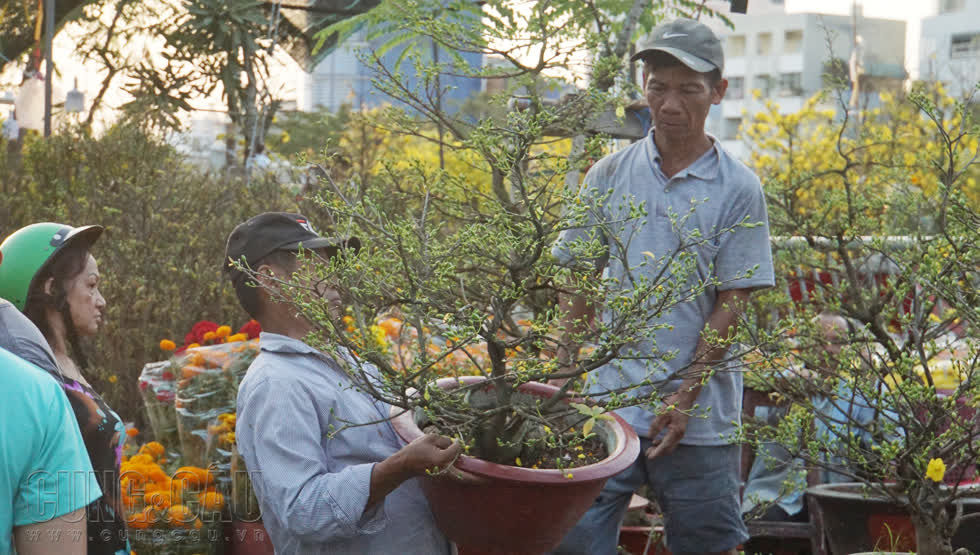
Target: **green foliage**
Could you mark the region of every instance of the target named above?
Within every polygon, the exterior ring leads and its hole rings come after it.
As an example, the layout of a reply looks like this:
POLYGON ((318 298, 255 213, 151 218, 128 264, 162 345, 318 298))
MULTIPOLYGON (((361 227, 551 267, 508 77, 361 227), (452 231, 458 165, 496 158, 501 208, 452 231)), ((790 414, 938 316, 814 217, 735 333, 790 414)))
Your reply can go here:
MULTIPOLYGON (((858 480, 907 507, 916 523, 919 553, 951 553, 950 538, 963 521, 953 505, 972 490, 943 486, 942 472, 927 473, 930 460, 939 459, 945 462, 945 482, 951 486, 967 478, 980 453, 975 412, 980 394, 980 345, 976 340, 980 318, 977 313, 980 255, 976 180, 979 130, 971 105, 948 98, 940 88, 918 88, 906 98, 885 96, 882 108, 850 112, 841 118, 811 102, 798 113, 781 115, 771 109, 757 117, 745 134, 753 145, 753 162, 765 184, 774 234, 784 235, 774 245, 778 287, 756 298, 752 324, 744 328, 744 344, 752 346, 749 384, 770 391, 799 409, 798 415, 754 431, 758 437, 781 442, 809 463, 858 480), (846 328, 830 333, 815 316, 822 312, 846 317, 846 328), (844 415, 834 417, 820 407, 828 399, 838 404, 844 415), (873 418, 860 418, 861 408, 875 412, 873 418), (792 300, 790 290, 803 297, 803 302, 792 300)), ((843 91, 837 90, 825 97, 836 101, 842 115, 847 110, 843 91)))
POLYGON ((136 383, 143 364, 165 358, 158 345, 159 339, 181 333, 202 318, 241 324, 249 318, 240 308, 221 270, 226 237, 236 224, 264 210, 296 208, 275 183, 254 182, 246 189, 241 181, 204 172, 188 164, 172 147, 134 127, 116 126, 97 139, 78 129, 66 129, 46 140, 35 139, 24 146, 21 168, 14 167, 10 158, 0 158, 4 202, 0 207, 0 236, 4 237, 22 226, 39 221, 105 225, 106 231, 93 250, 104 280, 103 293, 107 300, 105 327, 89 345, 93 368, 89 374, 95 386, 124 420, 144 421, 143 409, 136 383))

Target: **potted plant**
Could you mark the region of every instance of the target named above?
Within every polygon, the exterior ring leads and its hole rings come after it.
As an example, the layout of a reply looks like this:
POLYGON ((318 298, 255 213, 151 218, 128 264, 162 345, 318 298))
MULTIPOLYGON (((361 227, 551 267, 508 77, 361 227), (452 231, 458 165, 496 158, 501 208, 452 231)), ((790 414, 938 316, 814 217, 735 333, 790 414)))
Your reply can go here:
POLYGON ((808 491, 826 508, 824 517, 833 551, 848 552, 888 547, 887 533, 913 541, 902 545, 924 555, 949 554, 961 547, 978 550, 977 539, 965 537, 976 527, 975 465, 980 448, 980 432, 975 409, 980 389, 980 361, 976 339, 978 266, 977 124, 969 104, 952 100, 938 89, 919 86, 910 95, 883 95, 883 105, 873 110, 847 110, 843 88, 812 100, 799 113, 780 115, 774 103, 746 127, 746 137, 755 148, 752 161, 765 184, 774 234, 785 234, 773 246, 781 286, 758 298, 757 311, 742 331, 758 363, 751 371, 755 385, 791 401, 796 406, 778 425, 761 425, 748 432, 755 440, 780 442, 805 463, 823 468, 826 481, 854 483, 825 485, 808 491), (828 332, 827 322, 836 317, 843 324, 828 332), (836 112, 824 102, 830 97, 840 108, 836 112))
POLYGON ((469 474, 466 480, 431 478, 423 485, 441 529, 464 548, 512 553, 539 553, 554 547, 594 500, 605 479, 631 464, 638 455, 638 438, 614 412, 634 405, 660 411, 656 363, 674 353, 656 348, 659 317, 719 282, 697 275, 695 251, 741 223, 706 236, 683 232, 695 210, 673 215, 680 238, 677 248, 632 259, 608 251, 599 241, 606 225, 632 226, 647 216, 648 206, 615 204, 625 217, 603 226, 592 223, 609 199, 596 198, 590 188, 580 191, 578 170, 602 151, 602 140, 576 142, 546 133, 579 134, 596 111, 606 107, 631 38, 659 18, 638 1, 613 14, 579 2, 561 2, 561 17, 539 2, 526 13, 513 12, 506 2, 473 3, 426 0, 407 7, 401 2, 382 2, 378 8, 328 32, 366 26, 384 34, 409 37, 401 60, 414 65, 422 81, 408 84, 398 70, 376 53, 380 88, 408 106, 355 117, 352 127, 388 129, 423 141, 402 146, 388 135, 389 154, 345 177, 324 171, 313 212, 339 236, 357 236, 363 246, 326 260, 305 252, 303 265, 280 289, 284 302, 289 302, 316 327, 305 342, 345 360, 354 385, 392 407, 395 427, 406 441, 426 429, 457 439, 467 451, 449 472, 469 474), (595 82, 588 92, 557 103, 544 98, 548 88, 562 86, 547 74, 561 64, 561 55, 529 66, 494 41, 505 36, 565 52, 592 45, 597 49, 595 82), (502 56, 512 66, 491 71, 495 79, 511 81, 479 111, 453 110, 439 79, 449 73, 486 78, 487 70, 465 65, 472 52, 502 56), (609 389, 595 379, 595 371, 627 357, 648 363, 650 378, 625 388, 609 389), (570 323, 560 299, 574 292, 605 312, 600 318, 570 323), (593 238, 563 244, 574 263, 560 264, 551 251, 562 231, 574 228, 587 228, 593 238), (595 274, 594 260, 603 256, 635 273, 628 283, 595 274), (340 292, 348 312, 337 318, 321 284, 340 292), (517 87, 522 90, 522 102, 507 102, 517 87), (399 322, 391 334, 380 323, 399 322))

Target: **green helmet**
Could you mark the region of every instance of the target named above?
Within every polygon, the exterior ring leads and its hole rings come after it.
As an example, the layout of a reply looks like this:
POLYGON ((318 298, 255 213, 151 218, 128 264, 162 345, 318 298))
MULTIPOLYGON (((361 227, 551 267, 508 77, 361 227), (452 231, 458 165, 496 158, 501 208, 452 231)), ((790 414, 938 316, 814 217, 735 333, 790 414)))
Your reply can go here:
POLYGON ((95 225, 74 228, 64 224, 45 222, 26 226, 16 231, 0 243, 0 298, 5 298, 23 312, 27 301, 27 296, 34 279, 59 251, 69 245, 76 244, 93 245, 105 228, 95 225))

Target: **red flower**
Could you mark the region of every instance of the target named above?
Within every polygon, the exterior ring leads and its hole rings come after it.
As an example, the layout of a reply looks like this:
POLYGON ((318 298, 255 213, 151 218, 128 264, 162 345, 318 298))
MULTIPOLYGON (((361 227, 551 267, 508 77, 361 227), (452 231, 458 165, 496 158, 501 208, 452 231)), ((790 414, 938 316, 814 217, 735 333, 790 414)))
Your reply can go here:
POLYGON ((174 380, 175 378, 172 372, 168 371, 165 371, 161 373, 161 378, 165 380, 174 380))
POLYGON ((141 380, 139 382, 139 387, 142 392, 148 388, 148 382, 141 380))
POLYGON ((193 335, 194 339, 191 341, 187 341, 185 336, 185 344, 194 343, 198 343, 202 344, 205 342, 204 335, 208 332, 216 332, 219 326, 218 324, 212 321, 202 320, 192 326, 190 335, 193 335))
POLYGON ((256 320, 252 319, 241 327, 238 331, 238 333, 243 333, 247 335, 249 339, 253 339, 258 338, 261 331, 261 325, 256 320))

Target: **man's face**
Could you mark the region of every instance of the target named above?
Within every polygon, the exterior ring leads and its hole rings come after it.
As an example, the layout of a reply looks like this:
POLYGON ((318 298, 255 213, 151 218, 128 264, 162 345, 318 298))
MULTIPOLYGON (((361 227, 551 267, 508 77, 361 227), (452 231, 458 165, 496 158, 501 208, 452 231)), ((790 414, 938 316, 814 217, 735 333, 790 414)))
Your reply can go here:
POLYGON ((644 70, 645 93, 658 138, 670 140, 687 141, 698 139, 704 135, 704 127, 711 105, 720 103, 727 88, 727 80, 722 79, 712 87, 708 74, 699 73, 683 65, 653 68, 648 64, 644 70))

